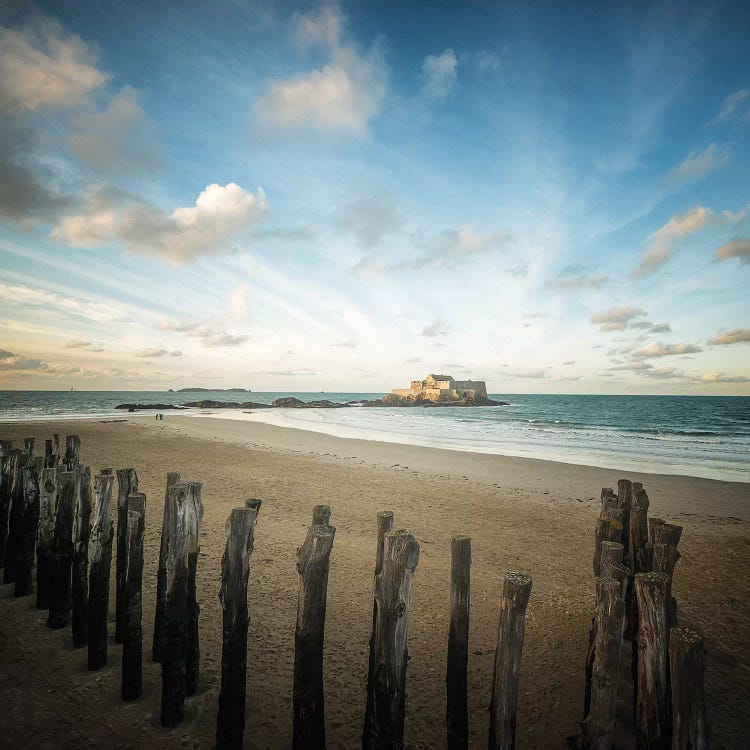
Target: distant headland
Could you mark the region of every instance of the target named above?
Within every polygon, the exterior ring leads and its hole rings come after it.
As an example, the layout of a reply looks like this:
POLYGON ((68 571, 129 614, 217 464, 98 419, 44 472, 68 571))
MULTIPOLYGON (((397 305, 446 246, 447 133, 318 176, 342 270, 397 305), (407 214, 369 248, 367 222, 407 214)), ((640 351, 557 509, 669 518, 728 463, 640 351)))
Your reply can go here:
POLYGON ((251 390, 239 387, 229 388, 225 389, 215 388, 188 387, 175 390, 170 388, 169 392, 243 392, 251 393, 251 390))

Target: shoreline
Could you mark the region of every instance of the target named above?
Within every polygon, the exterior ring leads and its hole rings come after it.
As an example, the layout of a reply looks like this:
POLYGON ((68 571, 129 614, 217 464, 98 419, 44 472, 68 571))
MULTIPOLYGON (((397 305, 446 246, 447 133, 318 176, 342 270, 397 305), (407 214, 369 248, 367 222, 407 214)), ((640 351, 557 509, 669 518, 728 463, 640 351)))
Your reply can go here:
MULTIPOLYGON (((744 717, 750 710, 750 695, 743 688, 750 673, 750 653, 741 624, 750 618, 750 580, 726 576, 727 560, 735 571, 750 567, 750 521, 737 519, 739 506, 747 503, 747 485, 686 477, 634 474, 552 462, 346 439, 253 423, 183 418, 118 422, 95 420, 0 424, 0 434, 18 444, 27 436, 42 441, 54 432, 81 435, 81 461, 93 468, 135 466, 141 492, 147 494, 143 584, 143 698, 132 705, 119 700, 121 647, 110 642, 109 666, 97 673, 86 672, 86 652, 70 648, 70 633, 44 628, 45 615, 27 598, 13 599, 11 586, 0 587, 4 639, 0 643, 0 693, 8 745, 41 747, 52 730, 60 746, 108 746, 115 735, 124 747, 207 747, 213 743, 221 668, 222 612, 218 597, 226 518, 247 497, 263 498, 250 562, 247 720, 244 745, 282 750, 290 745, 295 620, 299 581, 295 549, 303 542, 315 503, 330 504, 336 536, 331 557, 324 648, 327 746, 357 747, 362 723, 372 611, 372 582, 378 510, 393 510, 396 528, 410 529, 422 547, 412 587, 406 714, 406 745, 415 749, 445 747, 445 662, 449 617, 451 535, 462 534, 472 538, 471 609, 468 684, 471 747, 486 747, 489 703, 503 574, 518 569, 533 576, 519 691, 517 748, 523 750, 562 747, 577 730, 583 703, 583 668, 594 601, 593 540, 601 486, 613 487, 621 476, 644 482, 651 501, 650 514, 684 526, 674 588, 681 625, 703 631, 708 651, 705 693, 716 747, 742 748, 747 738, 744 717), (185 479, 202 482, 204 508, 197 585, 200 605, 201 673, 198 694, 186 702, 185 724, 168 732, 159 726, 161 674, 150 653, 166 472, 179 471, 185 479), (39 697, 30 711, 28 695, 39 697)), ((626 750, 635 748, 629 740, 617 744, 626 750)))

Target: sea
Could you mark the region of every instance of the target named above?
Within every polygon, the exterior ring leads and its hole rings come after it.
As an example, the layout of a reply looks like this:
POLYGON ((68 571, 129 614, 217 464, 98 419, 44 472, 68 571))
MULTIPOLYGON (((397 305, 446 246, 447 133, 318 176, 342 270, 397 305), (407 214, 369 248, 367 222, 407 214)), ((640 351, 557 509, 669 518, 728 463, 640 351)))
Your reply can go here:
MULTIPOLYGON (((252 410, 187 410, 183 413, 200 418, 228 418, 260 422, 345 437, 475 452, 537 458, 616 469, 684 475, 750 483, 750 397, 505 394, 490 394, 493 399, 510 402, 508 406, 486 407, 294 409, 252 410)), ((0 422, 20 422, 59 419, 99 418, 104 419, 125 418, 127 413, 114 408, 123 403, 181 404, 201 400, 270 403, 281 396, 293 396, 304 401, 324 399, 344 403, 381 397, 382 393, 201 392, 55 391, 0 391, 0 422)))

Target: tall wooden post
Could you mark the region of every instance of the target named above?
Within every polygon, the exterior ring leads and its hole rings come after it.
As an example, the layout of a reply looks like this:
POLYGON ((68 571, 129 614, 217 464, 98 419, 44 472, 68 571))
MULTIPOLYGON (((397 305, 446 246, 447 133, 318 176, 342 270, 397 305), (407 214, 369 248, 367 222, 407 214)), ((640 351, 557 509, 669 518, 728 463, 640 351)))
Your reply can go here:
POLYGON ((91 505, 91 477, 89 468, 79 464, 75 466, 76 480, 76 491, 74 508, 73 535, 74 554, 72 568, 72 635, 74 648, 82 648, 88 644, 88 550, 90 531, 91 505))
POLYGON ((88 670, 96 670, 106 666, 108 651, 108 628, 107 624, 109 600, 112 545, 114 531, 111 513, 111 502, 113 486, 113 475, 102 473, 95 477, 94 488, 95 502, 89 546, 91 563, 89 582, 88 664, 88 670))
POLYGON ((9 516, 11 505, 13 475, 17 459, 15 454, 20 454, 20 451, 14 451, 10 446, 12 445, 10 441, 2 441, 7 447, 0 459, 0 565, 5 566, 6 546, 8 532, 9 516))
POLYGON ((363 747, 369 750, 403 747, 403 736, 406 692, 406 674, 408 659, 407 638, 411 583, 419 559, 419 545, 413 535, 404 530, 386 532, 384 539, 382 569, 375 579, 375 599, 377 603, 377 612, 374 643, 373 709, 366 717, 363 736, 363 747))
POLYGON ((668 637, 666 599, 668 577, 662 573, 643 573, 635 576, 635 587, 638 609, 638 654, 636 712, 636 738, 639 749, 668 748, 671 729, 668 696, 668 656, 667 643, 668 637))
POLYGON ((517 701, 524 636, 525 614, 532 587, 532 577, 520 572, 508 572, 505 577, 499 621, 490 714, 489 750, 513 750, 515 745, 517 701))
POLYGON ((40 485, 40 512, 38 524, 36 553, 37 559, 37 590, 36 605, 37 609, 49 609, 50 577, 50 558, 54 532, 58 500, 58 489, 57 476, 58 468, 55 466, 43 469, 40 485))
POLYGON ((184 703, 186 692, 186 666, 188 631, 188 521, 189 508, 193 505, 193 485, 177 483, 167 490, 170 496, 167 506, 170 510, 167 532, 168 545, 167 558, 165 636, 161 658, 162 688, 161 725, 172 729, 182 723, 184 716, 184 703))
POLYGON ((622 542, 624 549, 623 563, 629 567, 631 566, 630 542, 629 528, 630 530, 630 520, 633 502, 633 495, 632 482, 627 479, 620 479, 618 482, 618 507, 623 510, 623 523, 622 542))
POLYGON ((115 626, 115 640, 118 644, 123 642, 125 625, 124 592, 126 551, 127 517, 127 499, 130 494, 137 493, 138 489, 138 478, 134 468, 117 470, 118 487, 117 506, 117 532, 116 559, 115 626))
POLYGON ((669 648, 673 723, 672 724, 672 750, 707 750, 709 743, 709 735, 706 717, 704 680, 705 670, 705 650, 703 640, 697 632, 683 628, 674 628, 670 631, 669 648))
POLYGON ((624 621, 624 604, 620 585, 614 578, 596 578, 597 595, 595 652, 589 712, 582 724, 581 742, 580 746, 581 750, 608 750, 612 749, 620 658, 624 621))
POLYGON ((19 597, 31 595, 33 590, 32 579, 40 504, 39 467, 40 462, 33 460, 21 470, 21 486, 22 508, 15 583, 14 596, 19 597))
POLYGON ((80 447, 81 443, 79 435, 68 435, 66 438, 66 449, 64 459, 68 471, 72 470, 79 463, 80 457, 80 447))
POLYGON ((465 750, 468 746, 467 676, 470 610, 471 539, 466 536, 454 536, 451 541, 451 575, 450 620, 448 643, 446 681, 447 697, 446 711, 447 733, 447 742, 449 750, 465 750))
MULTIPOLYGON (((374 691, 375 669, 375 636, 377 617, 377 599, 374 594, 376 585, 373 585, 373 606, 371 634, 369 643, 368 674, 366 688, 365 731, 367 730, 368 717, 374 713, 374 691)), ((390 510, 377 513, 376 561, 375 566, 375 577, 373 581, 377 581, 377 577, 381 572, 383 560, 385 534, 391 531, 393 527, 393 514, 390 510)))
POLYGON ((4 457, 10 454, 12 447, 12 441, 8 440, 0 440, 0 458, 4 457))
POLYGON ((203 515, 203 508, 201 500, 201 483, 191 482, 192 491, 189 496, 190 501, 187 508, 187 529, 188 537, 187 541, 188 563, 187 604, 188 624, 186 660, 186 695, 191 696, 196 694, 200 668, 199 621, 200 608, 197 598, 196 580, 199 543, 200 527, 203 515))
MULTIPOLYGON (((312 749, 325 750, 325 738, 323 672, 323 650, 327 589, 330 555, 334 540, 335 528, 327 524, 317 524, 309 527, 305 543, 297 550, 297 569, 300 576, 295 644, 294 680, 293 685, 293 747, 297 750, 312 749)), ((328 512, 314 516, 314 520, 330 519, 330 508, 324 506, 328 512)))
POLYGON ((242 750, 245 721, 247 642, 248 621, 247 590, 250 556, 253 550, 254 532, 261 501, 256 499, 255 507, 236 508, 232 511, 227 523, 227 541, 222 560, 221 588, 219 597, 223 612, 222 672, 218 711, 216 739, 217 750, 242 750))
POLYGON ((330 525, 331 510, 329 505, 321 504, 314 506, 313 512, 312 525, 315 526, 317 525, 326 526, 330 525))
POLYGON ((8 512, 8 519, 3 576, 3 584, 15 583, 18 564, 18 558, 23 522, 23 485, 22 474, 23 468, 27 466, 30 458, 28 453, 21 451, 11 453, 10 478, 10 498, 8 512))
POLYGON ((59 435, 55 434, 52 439, 47 439, 45 442, 45 468, 52 468, 57 466, 59 458, 59 435))
POLYGON ((73 557, 73 543, 72 539, 75 498, 75 487, 76 477, 73 471, 57 471, 58 491, 58 503, 50 561, 50 581, 48 627, 60 630, 68 625, 71 607, 71 572, 73 557))
POLYGON ((31 437, 24 439, 24 451, 31 457, 33 457, 35 444, 35 438, 31 437))
POLYGON ((134 700, 140 697, 142 692, 142 598, 143 540, 144 535, 146 496, 141 493, 134 493, 128 496, 127 507, 126 557, 125 574, 125 603, 126 617, 122 657, 121 696, 123 700, 134 700))
POLYGON ((168 545, 167 541, 167 519, 169 512, 167 505, 170 497, 168 490, 180 481, 180 474, 176 472, 167 472, 165 503, 161 536, 159 563, 157 573, 157 588, 154 618, 154 632, 152 646, 152 659, 155 663, 160 661, 164 638, 164 623, 166 603, 166 558, 168 545))

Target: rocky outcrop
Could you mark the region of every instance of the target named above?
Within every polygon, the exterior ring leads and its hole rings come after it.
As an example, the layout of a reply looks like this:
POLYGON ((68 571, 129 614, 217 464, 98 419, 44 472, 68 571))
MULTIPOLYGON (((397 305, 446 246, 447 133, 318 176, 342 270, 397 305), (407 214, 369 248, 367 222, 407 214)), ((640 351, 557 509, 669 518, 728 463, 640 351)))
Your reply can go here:
POLYGON ((161 411, 166 410, 180 410, 186 407, 172 404, 152 403, 147 404, 145 403, 128 403, 124 404, 116 405, 115 409, 120 410, 126 410, 130 412, 144 410, 157 410, 161 411))
POLYGON ((420 407, 425 408, 458 407, 499 406, 509 405, 509 402, 497 401, 479 395, 457 399, 453 398, 441 398, 435 401, 417 394, 417 397, 388 394, 380 399, 360 402, 363 406, 374 407, 420 407))
POLYGON ((200 401, 188 402, 183 405, 186 407, 204 409, 252 409, 271 408, 271 405, 267 404, 252 402, 237 402, 209 400, 202 400, 200 401))

